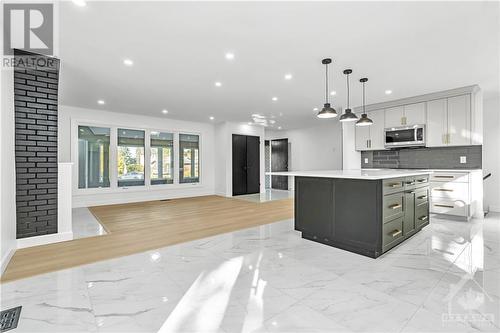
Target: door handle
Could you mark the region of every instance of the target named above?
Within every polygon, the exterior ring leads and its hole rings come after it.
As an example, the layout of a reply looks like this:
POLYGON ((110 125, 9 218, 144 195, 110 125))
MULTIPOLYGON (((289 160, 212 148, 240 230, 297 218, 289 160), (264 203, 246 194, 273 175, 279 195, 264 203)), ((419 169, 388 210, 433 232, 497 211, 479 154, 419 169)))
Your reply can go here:
POLYGON ((402 207, 402 205, 400 204, 395 204, 390 206, 389 207, 389 208, 394 210, 402 207))

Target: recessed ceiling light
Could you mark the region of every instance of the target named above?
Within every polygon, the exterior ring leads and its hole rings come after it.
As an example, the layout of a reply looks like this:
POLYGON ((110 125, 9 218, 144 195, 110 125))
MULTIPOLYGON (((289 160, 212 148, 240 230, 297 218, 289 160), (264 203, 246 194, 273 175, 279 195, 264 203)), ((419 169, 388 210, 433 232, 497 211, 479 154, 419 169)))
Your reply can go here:
POLYGON ((215 118, 212 116, 209 117, 210 120, 214 120, 215 118))
POLYGON ((105 101, 103 100, 99 100, 96 102, 100 105, 104 105, 105 103, 105 101))
POLYGON ((336 91, 331 91, 330 95, 333 95, 331 96, 336 95, 336 91))
POLYGON ((225 54, 225 58, 228 60, 233 60, 235 57, 234 53, 229 52, 225 54))
POLYGON ((86 1, 84 0, 72 0, 72 2, 76 5, 80 7, 82 7, 86 6, 86 1))
POLYGON ((162 111, 163 114, 167 114, 168 112, 168 110, 164 109, 162 111))
POLYGON ((130 59, 124 59, 123 62, 124 65, 128 66, 132 66, 134 64, 132 60, 130 59))
POLYGON ((272 101, 276 101, 279 99, 276 97, 272 97, 272 101))
POLYGON ((285 80, 291 80, 293 76, 291 76, 293 75, 289 73, 284 75, 285 80))
POLYGON ((283 128, 280 126, 278 126, 278 130, 281 130, 283 128))
POLYGON ((249 122, 246 124, 251 125, 252 125, 252 122, 249 122))
POLYGON ((312 111, 316 111, 320 110, 316 107, 312 109, 314 110, 312 111))
POLYGON ((217 87, 221 87, 222 85, 222 83, 218 81, 213 84, 217 87))
POLYGON ((385 90, 385 94, 388 95, 392 94, 392 90, 385 90))

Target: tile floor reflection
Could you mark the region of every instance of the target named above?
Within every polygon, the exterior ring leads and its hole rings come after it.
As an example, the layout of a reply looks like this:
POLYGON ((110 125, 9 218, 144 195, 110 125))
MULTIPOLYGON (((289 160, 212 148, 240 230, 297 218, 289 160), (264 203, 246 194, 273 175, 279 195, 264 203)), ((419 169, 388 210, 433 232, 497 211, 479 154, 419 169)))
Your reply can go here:
POLYGON ((292 191, 272 189, 266 189, 265 192, 261 193, 243 195, 235 196, 232 198, 248 201, 257 203, 271 201, 275 200, 292 199, 294 198, 294 192, 292 191))
POLYGON ((133 255, 12 282, 1 285, 1 309, 23 305, 19 327, 14 332, 437 332, 498 332, 500 327, 500 214, 491 214, 483 221, 475 220, 469 223, 433 219, 430 225, 405 243, 376 260, 302 239, 291 221, 284 221, 133 255))

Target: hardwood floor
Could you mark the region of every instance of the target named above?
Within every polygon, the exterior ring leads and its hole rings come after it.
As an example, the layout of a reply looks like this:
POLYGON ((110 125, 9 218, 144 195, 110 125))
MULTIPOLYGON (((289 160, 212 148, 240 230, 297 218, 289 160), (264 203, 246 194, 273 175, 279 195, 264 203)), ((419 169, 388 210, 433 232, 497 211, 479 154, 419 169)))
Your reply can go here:
POLYGON ((89 208, 109 234, 99 236, 21 249, 15 253, 1 278, 1 282, 11 281, 36 275, 145 251, 192 240, 279 221, 293 217, 293 200, 289 199, 257 203, 217 196, 206 196, 202 197, 178 199, 93 207, 89 208))

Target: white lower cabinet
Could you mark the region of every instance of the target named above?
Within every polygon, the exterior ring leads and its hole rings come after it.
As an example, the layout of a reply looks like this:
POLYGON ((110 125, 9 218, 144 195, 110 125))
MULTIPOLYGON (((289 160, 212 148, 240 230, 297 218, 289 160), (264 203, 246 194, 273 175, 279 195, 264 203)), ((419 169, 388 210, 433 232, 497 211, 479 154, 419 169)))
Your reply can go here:
POLYGON ((474 216, 479 218, 483 216, 482 197, 482 170, 455 172, 441 171, 435 170, 430 179, 430 185, 431 203, 430 212, 437 214, 445 214, 468 219, 474 216))

